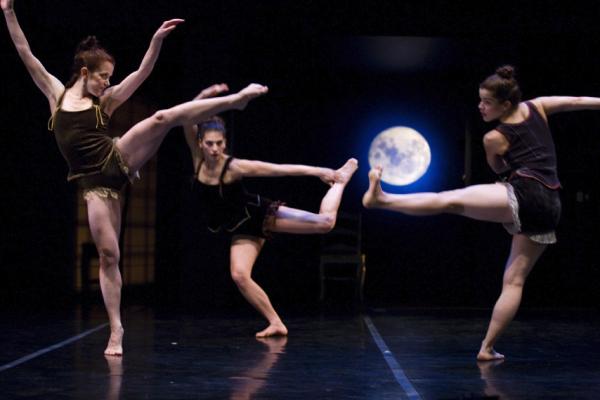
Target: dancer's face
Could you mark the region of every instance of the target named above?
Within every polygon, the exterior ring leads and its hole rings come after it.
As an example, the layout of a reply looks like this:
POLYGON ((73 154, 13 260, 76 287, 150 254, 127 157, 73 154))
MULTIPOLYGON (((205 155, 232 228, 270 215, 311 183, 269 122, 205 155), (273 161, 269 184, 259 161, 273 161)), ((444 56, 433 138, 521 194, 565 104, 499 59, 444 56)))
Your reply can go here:
POLYGON ((85 88, 87 92, 94 96, 99 97, 103 94, 104 90, 110 86, 110 79, 112 76, 114 69, 114 65, 108 61, 103 61, 98 69, 91 71, 86 68, 82 68, 82 75, 84 79, 85 88))
POLYGON ((486 89, 480 88, 479 91, 480 102, 479 103, 478 108, 484 121, 488 122, 493 121, 500 118, 504 115, 509 111, 511 107, 511 103, 508 101, 501 102, 493 96, 492 92, 486 89))
POLYGON ((199 142, 200 147, 202 152, 205 159, 215 161, 219 159, 224 153, 226 146, 226 140, 223 132, 218 131, 214 130, 210 130, 205 132, 204 133, 203 138, 199 142))

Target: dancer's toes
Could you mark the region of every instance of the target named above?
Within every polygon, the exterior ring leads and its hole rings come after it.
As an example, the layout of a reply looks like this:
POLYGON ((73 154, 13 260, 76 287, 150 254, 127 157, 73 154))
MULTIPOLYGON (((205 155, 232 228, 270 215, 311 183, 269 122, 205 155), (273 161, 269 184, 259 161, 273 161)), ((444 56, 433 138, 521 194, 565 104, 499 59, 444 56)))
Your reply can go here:
POLYGON ((491 361, 502 360, 506 359, 504 355, 497 352, 492 348, 487 349, 482 347, 479 352, 477 356, 477 360, 480 361, 491 361))
POLYGON ((122 339, 123 341, 124 329, 120 327, 113 330, 111 330, 111 334, 109 339, 108 344, 104 352, 105 356, 122 356, 123 354, 122 339))
POLYGON ((240 91, 239 94, 242 97, 238 105, 238 109, 244 109, 249 101, 255 98, 265 94, 268 92, 268 87, 258 84, 252 83, 245 88, 240 91))
POLYGON ((368 178, 369 176, 369 187, 367 191, 364 195, 362 201, 363 205, 367 208, 371 208, 377 206, 380 202, 383 192, 381 186, 382 169, 379 165, 369 171, 368 178))
POLYGON ((340 168, 336 172, 336 181, 343 184, 347 184, 358 167, 358 162, 355 158, 351 158, 340 168))
POLYGON ((288 334, 288 330, 282 322, 277 322, 279 323, 274 323, 270 324, 267 328, 261 331, 256 333, 256 337, 258 338, 262 338, 274 336, 285 336, 288 334))
POLYGON ((383 169, 381 166, 376 166, 369 171, 368 178, 369 176, 370 183, 379 183, 382 177, 383 169))

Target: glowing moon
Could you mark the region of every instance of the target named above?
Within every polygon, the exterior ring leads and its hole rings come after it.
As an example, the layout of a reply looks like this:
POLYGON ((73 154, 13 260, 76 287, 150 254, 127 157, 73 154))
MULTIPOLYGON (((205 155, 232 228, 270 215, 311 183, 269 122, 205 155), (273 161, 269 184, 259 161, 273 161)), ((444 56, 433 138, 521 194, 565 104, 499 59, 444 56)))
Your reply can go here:
POLYGON ((430 164, 431 158, 430 148, 424 137, 414 129, 401 126, 389 128, 378 134, 372 142, 369 151, 369 163, 372 168, 378 166, 383 167, 382 180, 387 183, 400 186, 410 184, 416 181, 425 174, 430 164))

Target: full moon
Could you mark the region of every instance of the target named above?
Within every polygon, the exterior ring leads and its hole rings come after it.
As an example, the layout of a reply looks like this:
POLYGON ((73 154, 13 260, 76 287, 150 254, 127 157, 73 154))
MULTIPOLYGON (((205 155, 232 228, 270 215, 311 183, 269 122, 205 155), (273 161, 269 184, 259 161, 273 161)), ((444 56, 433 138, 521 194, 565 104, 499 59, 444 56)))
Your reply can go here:
POLYGON ((416 181, 424 175, 430 165, 431 157, 430 147, 424 137, 414 129, 402 126, 398 126, 389 128, 378 134, 372 142, 369 151, 369 163, 371 168, 378 166, 383 167, 382 180, 389 184, 401 186, 410 184, 416 181))

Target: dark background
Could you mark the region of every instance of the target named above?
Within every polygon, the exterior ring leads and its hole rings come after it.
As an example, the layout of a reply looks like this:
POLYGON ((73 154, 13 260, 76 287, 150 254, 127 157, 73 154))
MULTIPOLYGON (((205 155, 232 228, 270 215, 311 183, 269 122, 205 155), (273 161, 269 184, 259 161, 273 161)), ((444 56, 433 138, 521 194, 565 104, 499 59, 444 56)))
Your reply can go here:
MULTIPOLYGON (((393 124, 407 124, 420 129, 431 142, 433 155, 431 170, 423 180, 406 188, 385 188, 397 192, 445 190, 464 186, 463 174, 470 176, 470 183, 488 183, 496 178, 487 168, 481 147, 481 136, 494 126, 481 123, 477 110, 477 84, 503 63, 516 64, 525 98, 547 95, 600 95, 598 5, 581 2, 487 2, 470 9, 459 2, 367 2, 357 5, 304 1, 297 2, 103 1, 18 1, 15 10, 33 51, 49 71, 64 81, 68 80, 71 56, 79 39, 94 33, 116 58, 115 83, 137 67, 155 30, 163 20, 176 17, 187 19, 165 41, 156 69, 135 95, 158 109, 188 100, 209 84, 226 81, 234 91, 253 81, 268 85, 271 93, 249 105, 245 111, 225 114, 231 133, 230 144, 236 156, 275 162, 313 164, 338 168, 348 157, 358 157, 361 167, 344 196, 342 210, 363 213, 365 251, 367 255, 366 299, 369 305, 449 306, 490 306, 499 292, 503 267, 511 240, 501 226, 452 216, 416 218, 391 213, 363 210, 359 201, 367 185, 367 147, 377 132, 393 124), (466 148, 474 152, 470 169, 465 163, 466 148)), ((31 80, 16 53, 3 23, 0 35, 1 72, 0 155, 1 196, 0 297, 3 306, 63 304, 78 301, 72 290, 75 190, 65 179, 67 168, 45 126, 49 115, 47 102, 31 80)), ((586 111, 550 117, 557 146, 564 208, 558 244, 549 248, 532 273, 525 292, 525 307, 596 307, 600 296, 598 255, 600 112, 586 111)), ((225 310, 248 308, 228 277, 228 239, 205 234, 187 189, 192 164, 180 129, 169 134, 158 154, 157 254, 156 284, 141 296, 125 293, 124 302, 158 303, 189 308, 225 310)), ((265 247, 253 274, 279 306, 299 309, 316 305, 319 238, 314 236, 279 235, 265 247)), ((249 181, 249 189, 287 202, 290 206, 316 211, 326 188, 317 178, 299 177, 249 181)))

